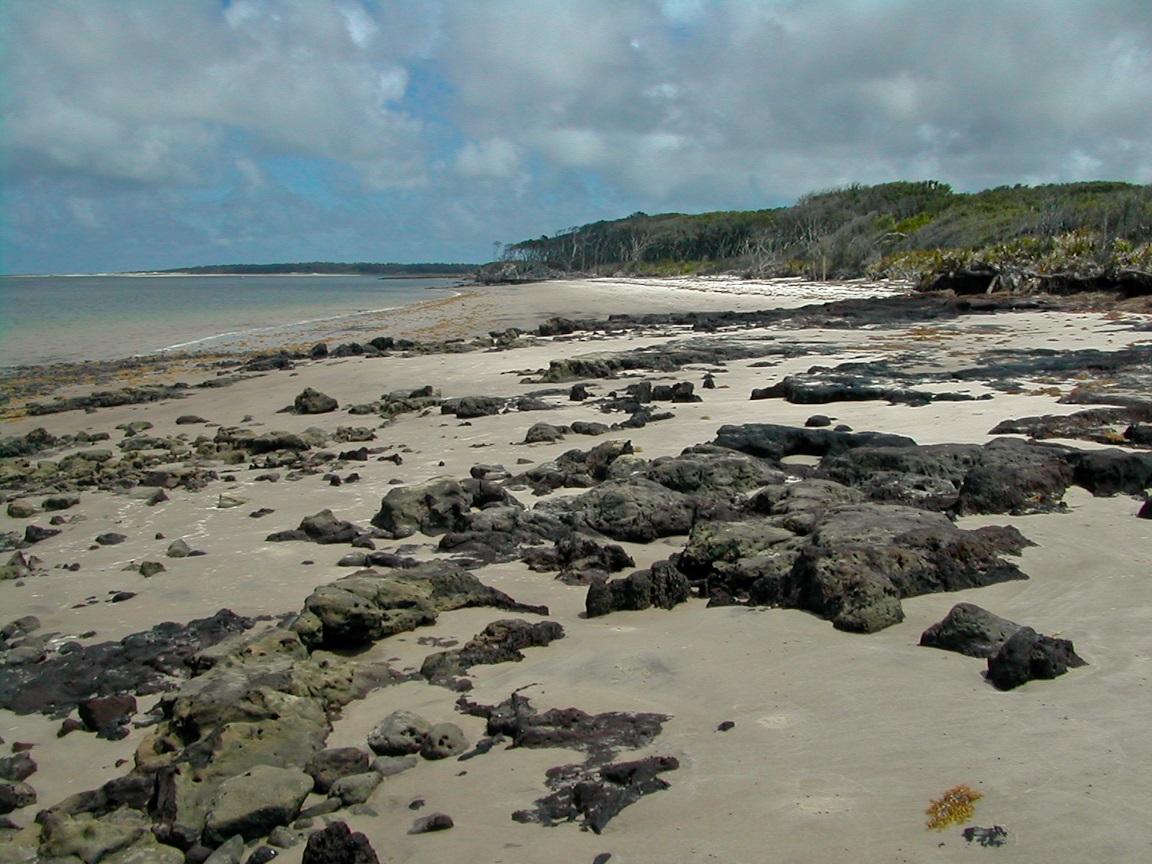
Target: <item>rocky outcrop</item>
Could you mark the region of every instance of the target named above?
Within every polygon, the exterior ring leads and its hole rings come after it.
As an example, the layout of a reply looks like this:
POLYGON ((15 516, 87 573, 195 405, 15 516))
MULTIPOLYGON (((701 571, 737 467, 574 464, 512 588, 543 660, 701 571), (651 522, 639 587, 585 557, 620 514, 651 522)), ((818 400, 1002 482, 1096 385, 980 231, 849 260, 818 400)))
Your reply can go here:
POLYGON ((555 515, 574 529, 590 530, 616 540, 648 542, 656 538, 689 533, 694 517, 693 503, 689 497, 643 478, 630 478, 624 481, 608 481, 577 497, 563 500, 542 502, 539 508, 555 515))
POLYGON ((83 646, 78 643, 67 643, 52 651, 29 658, 29 663, 9 664, 0 678, 0 706, 21 714, 39 712, 63 715, 92 697, 155 693, 171 689, 190 672, 189 662, 195 654, 253 626, 255 620, 238 616, 227 609, 209 618, 195 620, 185 625, 168 622, 160 624, 150 630, 128 636, 118 642, 106 642, 83 646))
POLYGON ((717 446, 731 449, 777 462, 787 456, 802 455, 824 457, 860 447, 915 447, 917 442, 904 436, 873 432, 841 432, 827 429, 784 426, 775 424, 722 425, 713 443, 717 446))
POLYGON ((439 612, 466 607, 491 606, 512 611, 547 614, 547 608, 521 605, 506 594, 484 585, 473 575, 452 562, 437 561, 382 573, 372 570, 360 571, 316 589, 305 601, 305 608, 292 626, 305 644, 312 648, 357 648, 388 636, 434 622, 439 612))
POLYGON ((688 600, 691 592, 688 580, 674 565, 667 561, 654 563, 651 568, 634 572, 623 579, 594 581, 590 584, 585 601, 586 616, 590 618, 602 616, 615 611, 628 610, 638 611, 653 607, 669 609, 688 600))
POLYGON ((207 843, 214 846, 235 835, 239 835, 248 840, 265 836, 275 827, 289 824, 299 813, 303 802, 312 789, 314 780, 302 770, 264 765, 258 765, 245 772, 230 778, 221 783, 209 807, 205 822, 204 838, 207 843))

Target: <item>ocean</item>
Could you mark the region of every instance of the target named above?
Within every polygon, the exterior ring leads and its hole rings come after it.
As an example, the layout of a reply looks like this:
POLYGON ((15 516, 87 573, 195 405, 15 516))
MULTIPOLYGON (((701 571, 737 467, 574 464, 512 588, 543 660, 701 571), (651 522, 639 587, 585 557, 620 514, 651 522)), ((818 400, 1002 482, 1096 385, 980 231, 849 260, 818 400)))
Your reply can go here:
POLYGON ((361 315, 448 296, 458 279, 383 279, 373 276, 295 275, 155 276, 99 275, 0 277, 0 369, 21 365, 113 359, 164 352, 222 351, 308 339, 312 333, 335 329, 361 315))

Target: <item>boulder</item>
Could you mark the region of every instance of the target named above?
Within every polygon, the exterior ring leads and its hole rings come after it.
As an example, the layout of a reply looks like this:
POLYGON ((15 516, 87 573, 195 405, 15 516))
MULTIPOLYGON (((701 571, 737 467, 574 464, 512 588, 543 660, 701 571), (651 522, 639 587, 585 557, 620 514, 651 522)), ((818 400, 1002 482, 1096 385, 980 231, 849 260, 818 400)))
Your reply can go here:
POLYGON ((453 723, 440 723, 432 726, 426 734, 420 750, 420 755, 429 760, 438 760, 460 755, 468 749, 468 742, 461 728, 453 723))
POLYGON ((297 769, 259 765, 225 781, 220 786, 211 805, 205 824, 204 835, 206 841, 216 846, 237 833, 249 841, 264 836, 274 827, 287 824, 296 818, 303 802, 315 784, 311 776, 297 769))
POLYGON ((625 481, 608 481, 579 496, 559 501, 543 502, 538 508, 557 515, 573 527, 590 529, 613 539, 636 542, 648 542, 659 537, 687 534, 693 522, 694 508, 692 500, 687 496, 645 478, 630 478, 625 481))
POLYGON ((374 753, 384 756, 398 756, 419 753, 429 731, 432 727, 430 723, 422 717, 409 711, 399 710, 391 714, 382 721, 369 733, 368 744, 374 753))
POLYGON ((827 429, 795 427, 771 424, 722 425, 713 444, 775 461, 794 455, 806 455, 824 457, 860 447, 913 447, 917 444, 913 439, 902 436, 875 432, 839 432, 827 429))
POLYGON ((191 547, 182 539, 178 539, 170 543, 166 551, 166 557, 173 558, 185 558, 192 552, 191 547))
POLYGON ((558 426, 544 422, 537 422, 531 426, 525 435, 524 443, 528 444, 535 443, 550 443, 558 441, 562 439, 568 430, 564 427, 558 426))
POLYGON ((380 774, 370 770, 360 773, 344 776, 337 779, 332 785, 329 792, 330 797, 339 799, 343 806, 351 806, 366 803, 384 777, 380 774))
POLYGON ((308 415, 326 413, 336 410, 339 406, 335 399, 321 392, 309 387, 296 396, 293 404, 296 413, 308 415))
POLYGON ((968 656, 986 658, 994 656, 1008 639, 1021 626, 970 603, 961 603, 954 606, 944 619, 925 630, 921 636, 919 645, 957 652, 968 656))
POLYGON ((627 610, 642 610, 654 606, 668 610, 690 598, 689 583, 683 574, 667 561, 655 563, 650 569, 637 571, 622 579, 610 581, 596 580, 589 587, 585 602, 587 618, 598 617, 614 611, 627 610))
POLYGON ((0 758, 0 779, 7 781, 18 782, 25 780, 37 771, 37 765, 29 752, 24 751, 0 758))
POLYGON ((305 770, 313 779, 315 792, 326 794, 335 781, 342 777, 367 771, 369 764, 369 754, 360 748, 352 747, 342 747, 323 750, 313 756, 305 766, 305 770))
POLYGON ((35 789, 27 783, 21 782, 5 782, 0 784, 0 816, 4 816, 17 810, 37 803, 37 795, 35 789))
POLYGON ((374 526, 389 532, 396 537, 406 537, 417 531, 432 535, 458 529, 464 516, 472 508, 473 496, 462 484, 454 480, 443 478, 414 486, 394 488, 382 500, 380 509, 371 521, 374 526))
POLYGON ((1052 679, 1064 674, 1070 668, 1080 667, 1087 664, 1075 653, 1072 641, 1039 634, 1030 627, 1021 627, 1005 641, 996 654, 988 658, 987 678, 999 690, 1009 690, 1035 679, 1052 679))
MULTIPOLYGON (((60 858, 73 861, 78 859, 86 864, 93 864, 110 859, 117 853, 130 848, 149 834, 150 824, 144 815, 134 810, 125 807, 98 818, 93 813, 48 813, 39 819, 41 826, 41 840, 40 853, 43 858, 60 858)), ((166 859, 152 858, 161 862, 166 859)))
POLYGON ((330 824, 322 830, 312 833, 309 837, 302 858, 302 864, 379 864, 379 860, 369 841, 363 833, 351 831, 346 823, 339 821, 330 824))
POLYGON ((137 706, 135 698, 130 695, 115 695, 89 699, 79 704, 79 717, 86 730, 96 733, 98 737, 114 740, 125 737, 128 733, 126 726, 136 712, 137 706))
POLYGON ((454 827, 454 820, 447 814, 439 812, 435 812, 426 816, 417 818, 407 833, 411 835, 447 830, 454 827))

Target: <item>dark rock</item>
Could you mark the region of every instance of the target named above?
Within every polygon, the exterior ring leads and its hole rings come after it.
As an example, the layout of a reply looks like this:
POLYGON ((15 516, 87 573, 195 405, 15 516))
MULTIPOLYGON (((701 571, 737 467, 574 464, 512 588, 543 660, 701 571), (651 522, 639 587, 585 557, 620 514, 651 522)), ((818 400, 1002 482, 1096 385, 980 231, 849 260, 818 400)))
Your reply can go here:
POLYGON ((143 695, 171 689, 174 677, 188 674, 187 662, 193 655, 231 635, 248 629, 254 622, 225 609, 210 618, 196 620, 184 625, 167 622, 141 633, 133 634, 120 641, 81 646, 52 656, 39 663, 7 667, 0 679, 0 706, 20 714, 43 712, 62 716, 91 697, 108 696, 129 692, 143 695))
POLYGON ((562 427, 543 422, 537 422, 527 432, 524 439, 524 443, 549 443, 557 441, 563 438, 567 431, 566 427, 562 427))
POLYGON ((21 751, 9 756, 0 758, 0 779, 7 781, 19 782, 25 780, 37 771, 37 764, 27 751, 21 751))
POLYGON ((515 812, 512 818, 519 822, 536 822, 547 825, 582 819, 582 826, 600 834, 609 821, 621 811, 646 795, 669 788, 669 784, 657 775, 679 768, 678 760, 671 756, 652 756, 640 760, 610 764, 593 771, 582 770, 577 766, 566 766, 548 771, 548 785, 555 790, 550 795, 535 802, 535 809, 515 812))
POLYGON ((996 654, 988 658, 988 678, 999 690, 1009 690, 1035 679, 1052 679, 1065 673, 1068 669, 1086 665, 1084 661, 1076 655, 1071 641, 1042 635, 1029 627, 1021 627, 1005 641, 996 654))
POLYGON ((506 400, 500 397, 484 396, 467 396, 444 403, 441 407, 441 412, 445 414, 455 414, 458 419, 471 419, 498 414, 506 404, 506 400))
POLYGON ((794 455, 806 455, 824 457, 860 447, 915 447, 917 442, 907 437, 875 432, 847 433, 824 429, 810 429, 772 424, 745 424, 739 426, 731 425, 721 426, 713 443, 718 446, 724 447, 775 461, 794 455))
POLYGON ((989 828, 977 826, 970 826, 965 828, 962 833, 963 838, 970 843, 975 842, 985 848, 1003 846, 1007 842, 1008 832, 1001 826, 995 825, 989 828))
POLYGON ((668 610, 690 598, 690 586, 684 575, 669 562, 656 562, 650 569, 637 571, 622 579, 610 581, 598 580, 590 584, 585 603, 587 617, 598 617, 614 611, 627 610, 642 610, 655 606, 668 610))
POLYGON ((312 388, 307 388, 294 399, 294 408, 297 414, 318 414, 331 412, 338 408, 338 404, 335 399, 312 388))
POLYGON ((95 542, 102 546, 119 545, 127 540, 126 535, 115 532, 107 532, 99 535, 95 538, 95 542))
POLYGON ((140 564, 138 569, 140 574, 146 578, 151 577, 167 571, 162 563, 154 561, 145 561, 140 564))
POLYGON ((305 608, 292 626, 310 648, 352 648, 363 647, 378 639, 434 622, 438 612, 467 607, 491 606, 523 613, 547 614, 547 609, 518 603, 504 593, 484 585, 472 574, 451 561, 433 561, 411 567, 398 569, 381 574, 371 570, 359 571, 315 590, 305 601, 305 608))
POLYGON ((138 708, 135 698, 130 695, 114 695, 103 697, 96 697, 79 703, 79 718, 87 731, 96 733, 98 737, 114 740, 124 737, 127 733, 126 727, 138 708))
POLYGON ((449 815, 438 812, 416 819, 407 834, 418 834, 446 830, 450 829, 454 827, 454 823, 452 819, 449 815))
POLYGON ((40 505, 46 511, 57 511, 69 509, 79 504, 80 500, 79 496, 71 495, 48 497, 40 505))
POLYGON ((1152 519, 1152 497, 1144 501, 1137 514, 1137 518, 1152 519))
POLYGON ((611 760, 619 748, 637 749, 647 746, 662 730, 663 725, 669 718, 662 714, 609 712, 593 715, 576 708, 551 709, 538 713, 526 696, 514 692, 510 698, 494 706, 486 706, 460 698, 456 705, 466 714, 487 718, 486 734, 491 737, 503 735, 511 739, 515 747, 538 748, 556 747, 579 750, 588 753, 593 760, 604 762, 611 760))
POLYGON ((954 606, 944 619, 925 630, 921 636, 919 645, 957 652, 969 656, 986 658, 995 656, 1008 638, 1022 626, 995 615, 973 604, 961 603, 954 606))
POLYGON ((549 319, 537 326, 537 334, 542 337, 548 337, 560 335, 567 335, 575 332, 577 325, 571 320, 560 316, 556 316, 549 319))
POLYGON ((246 859, 245 864, 266 864, 279 856, 279 851, 269 846, 263 845, 255 849, 250 856, 246 859))
POLYGON ((20 782, 0 783, 0 816, 8 814, 36 803, 38 798, 35 789, 27 783, 20 782))
POLYGON ((578 383, 573 385, 570 389, 568 397, 570 401, 584 401, 589 398, 588 388, 586 384, 578 383))
POLYGON ((431 535, 457 529, 462 526, 465 515, 473 505, 473 495, 460 483, 454 480, 434 480, 424 484, 393 489, 382 499, 380 510, 372 519, 372 525, 389 532, 396 537, 408 536, 416 531, 431 535))
POLYGON ((1108 496, 1118 494, 1143 494, 1144 490, 1152 486, 1152 453, 1134 453, 1116 449, 1092 451, 1076 451, 1072 459, 1074 466, 1073 481, 1097 496, 1108 496))
POLYGON ((178 539, 169 544, 165 554, 170 558, 187 558, 192 551, 184 539, 178 539))
POLYGON ((339 821, 330 824, 322 830, 312 833, 309 837, 302 858, 302 864, 379 864, 379 860, 366 836, 359 832, 353 833, 345 822, 339 821))
POLYGON ((208 422, 203 418, 193 414, 186 414, 178 416, 175 422, 178 425, 187 425, 202 424, 208 422))
POLYGON ((326 509, 316 514, 304 518, 301 522, 298 530, 303 531, 311 541, 321 544, 348 543, 363 531, 350 522, 337 519, 331 510, 326 509))
POLYGON ((52 528, 47 528, 35 525, 27 525, 24 532, 23 538, 25 543, 33 544, 57 535, 61 533, 60 529, 52 528))
POLYGON ((689 497, 645 478, 631 478, 626 481, 609 481, 579 496, 561 501, 546 501, 537 508, 557 516, 575 528, 587 528, 613 539, 637 542, 648 542, 656 538, 688 533, 694 517, 694 504, 689 497))
POLYGON ((505 619, 491 623, 459 649, 434 653, 425 658, 420 671, 423 676, 433 683, 439 683, 463 674, 473 666, 522 661, 524 657, 522 649, 530 647, 543 647, 564 636, 563 627, 558 623, 550 621, 531 623, 518 619, 505 619))
POLYGON ((820 414, 809 416, 803 425, 808 428, 820 428, 827 427, 832 425, 832 420, 828 416, 820 414))

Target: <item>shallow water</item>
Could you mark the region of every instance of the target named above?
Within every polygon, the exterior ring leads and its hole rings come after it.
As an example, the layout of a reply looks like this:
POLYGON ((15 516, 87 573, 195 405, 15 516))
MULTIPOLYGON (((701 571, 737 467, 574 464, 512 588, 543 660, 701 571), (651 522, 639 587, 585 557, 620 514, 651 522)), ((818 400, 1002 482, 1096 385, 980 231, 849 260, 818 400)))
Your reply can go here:
POLYGON ((252 338, 266 342, 287 341, 306 332, 309 324, 343 319, 446 296, 440 289, 450 289, 456 279, 382 279, 372 276, 132 276, 84 276, 0 277, 0 367, 119 358, 168 351, 225 350, 241 347, 252 338))

